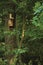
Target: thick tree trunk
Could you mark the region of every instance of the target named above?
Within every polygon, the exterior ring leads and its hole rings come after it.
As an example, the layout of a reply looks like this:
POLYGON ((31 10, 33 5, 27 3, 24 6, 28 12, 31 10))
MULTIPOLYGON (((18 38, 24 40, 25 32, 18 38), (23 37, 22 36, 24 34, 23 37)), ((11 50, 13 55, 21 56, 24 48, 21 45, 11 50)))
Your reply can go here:
MULTIPOLYGON (((13 35, 8 34, 10 35, 6 34, 5 37, 6 48, 10 47, 8 48, 10 49, 7 49, 11 51, 17 47, 16 42, 16 37, 17 36, 13 35)), ((7 29, 6 30, 7 32, 11 32, 12 34, 13 30, 13 21, 15 20, 10 19, 10 22, 9 20, 9 18, 6 23, 5 21, 5 27, 7 24, 7 29), (9 26, 8 23, 8 21, 9 22, 9 26)), ((12 59, 14 55, 15 54, 9 54, 7 55, 6 56, 6 57, 9 61, 8 60, 9 64, 10 65, 10 62, 14 59, 12 59)), ((11 18, 11 16, 9 17, 11 18)))

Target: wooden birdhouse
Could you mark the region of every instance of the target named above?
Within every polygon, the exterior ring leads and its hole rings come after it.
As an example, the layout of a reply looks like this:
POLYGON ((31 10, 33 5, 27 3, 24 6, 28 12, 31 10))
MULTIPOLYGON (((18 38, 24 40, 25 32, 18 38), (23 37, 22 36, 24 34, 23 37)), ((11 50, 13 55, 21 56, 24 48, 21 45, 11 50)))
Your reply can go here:
POLYGON ((13 20, 15 19, 13 18, 11 12, 9 15, 8 24, 9 29, 11 27, 12 28, 14 24, 13 20))

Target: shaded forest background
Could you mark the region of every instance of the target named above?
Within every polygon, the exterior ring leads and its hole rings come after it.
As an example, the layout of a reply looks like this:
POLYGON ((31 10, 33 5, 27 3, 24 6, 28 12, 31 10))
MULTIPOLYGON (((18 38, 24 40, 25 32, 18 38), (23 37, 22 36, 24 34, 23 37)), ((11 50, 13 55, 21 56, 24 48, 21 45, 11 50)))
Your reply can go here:
POLYGON ((41 0, 1 0, 0 3, 0 65, 43 65, 43 1, 41 0), (11 16, 11 20, 9 16, 11 13, 12 18, 11 16), (9 22, 10 19, 11 24, 8 24, 9 22))

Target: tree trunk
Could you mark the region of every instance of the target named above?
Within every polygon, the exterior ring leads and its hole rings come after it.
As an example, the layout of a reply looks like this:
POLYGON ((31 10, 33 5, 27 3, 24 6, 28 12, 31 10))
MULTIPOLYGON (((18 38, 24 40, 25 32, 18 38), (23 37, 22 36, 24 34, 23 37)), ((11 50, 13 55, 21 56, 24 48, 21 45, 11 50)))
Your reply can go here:
MULTIPOLYGON (((12 34, 12 35, 9 34, 10 35, 6 34, 5 37, 6 48, 10 47, 9 48, 8 50, 12 51, 13 50, 17 47, 16 42, 16 36, 12 34)), ((5 21, 5 27, 7 24, 7 27, 6 32, 9 33, 8 32, 12 33, 13 31, 13 25, 12 24, 14 20, 12 19, 10 19, 10 21, 9 20, 9 18, 6 23, 5 21), (10 23, 8 26, 8 22, 11 22, 10 23)), ((7 55, 6 56, 6 57, 9 61, 8 60, 9 64, 10 65, 10 62, 14 59, 12 59, 14 55, 15 54, 9 54, 7 55)), ((9 17, 11 18, 11 16, 9 17)))

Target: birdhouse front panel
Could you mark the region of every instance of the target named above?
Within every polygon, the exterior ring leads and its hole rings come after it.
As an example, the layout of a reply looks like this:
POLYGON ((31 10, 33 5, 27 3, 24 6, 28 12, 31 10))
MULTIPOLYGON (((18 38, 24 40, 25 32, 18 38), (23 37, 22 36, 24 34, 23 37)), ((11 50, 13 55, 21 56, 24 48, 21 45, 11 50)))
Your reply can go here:
POLYGON ((8 26, 10 26, 8 27, 13 26, 13 20, 9 19, 8 22, 8 26))

